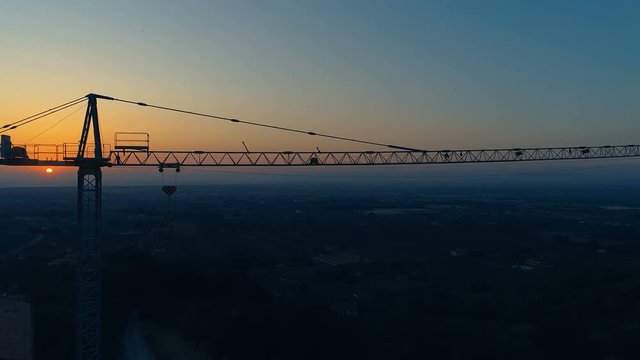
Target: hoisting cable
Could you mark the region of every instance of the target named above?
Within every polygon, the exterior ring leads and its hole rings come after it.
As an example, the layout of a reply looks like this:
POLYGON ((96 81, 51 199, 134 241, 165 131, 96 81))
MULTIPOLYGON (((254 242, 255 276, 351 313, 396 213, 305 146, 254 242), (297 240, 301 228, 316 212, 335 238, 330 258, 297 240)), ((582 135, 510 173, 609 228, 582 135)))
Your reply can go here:
POLYGON ((30 143, 34 140, 61 123, 62 122, 78 112, 84 108, 80 107, 75 110, 62 118, 55 123, 50 126, 27 141, 26 140, 25 144, 29 144, 30 143))
POLYGON ((0 134, 17 128, 32 122, 53 114, 63 110, 81 103, 85 101, 85 97, 83 97, 73 101, 63 104, 39 113, 17 121, 3 126, 0 131, 0 134))
POLYGON ((1 129, 9 128, 9 127, 13 126, 30 119, 56 109, 82 100, 83 102, 86 97, 87 96, 83 96, 83 97, 73 100, 57 106, 53 107, 49 109, 30 116, 14 122, 5 125, 0 128, 1 129))
POLYGON ((215 115, 202 113, 179 109, 128 100, 109 97, 103 97, 103 98, 120 102, 146 107, 192 115, 204 117, 236 123, 240 123, 255 126, 273 129, 283 131, 293 132, 303 134, 333 139, 358 143, 385 147, 402 150, 420 152, 425 152, 426 150, 402 146, 388 144, 345 137, 321 133, 311 131, 307 131, 291 128, 268 124, 215 115))

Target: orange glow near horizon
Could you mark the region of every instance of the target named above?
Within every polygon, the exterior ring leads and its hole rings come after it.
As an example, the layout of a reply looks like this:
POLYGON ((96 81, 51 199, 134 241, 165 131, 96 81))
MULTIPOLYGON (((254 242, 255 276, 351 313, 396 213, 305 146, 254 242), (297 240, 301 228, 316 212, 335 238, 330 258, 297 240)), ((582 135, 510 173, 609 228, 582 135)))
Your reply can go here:
POLYGON ((52 168, 46 168, 45 171, 45 173, 50 174, 52 174, 54 172, 52 168))

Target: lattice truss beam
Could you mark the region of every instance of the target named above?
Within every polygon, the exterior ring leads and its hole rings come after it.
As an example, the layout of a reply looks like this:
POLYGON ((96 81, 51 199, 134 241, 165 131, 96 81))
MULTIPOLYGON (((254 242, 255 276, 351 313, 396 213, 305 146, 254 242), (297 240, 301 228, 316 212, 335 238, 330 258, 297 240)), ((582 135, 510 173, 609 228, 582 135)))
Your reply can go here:
POLYGON ((501 162, 584 159, 623 158, 640 156, 640 145, 626 145, 624 146, 609 146, 503 149, 422 151, 387 151, 381 152, 369 151, 337 152, 296 152, 292 151, 276 152, 219 152, 197 151, 114 151, 110 153, 110 160, 113 166, 231 166, 307 166, 322 165, 326 166, 353 165, 392 165, 501 162))

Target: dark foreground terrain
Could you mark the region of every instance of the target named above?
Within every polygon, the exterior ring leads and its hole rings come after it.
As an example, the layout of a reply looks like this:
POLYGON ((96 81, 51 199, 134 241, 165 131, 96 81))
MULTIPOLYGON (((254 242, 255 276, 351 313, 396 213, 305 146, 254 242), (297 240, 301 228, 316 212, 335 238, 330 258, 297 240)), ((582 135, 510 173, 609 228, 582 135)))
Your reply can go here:
MULTIPOLYGON (((640 187, 535 187, 521 188, 463 187, 352 187, 248 186, 182 187, 174 197, 174 214, 167 215, 167 199, 158 188, 114 188, 105 190, 104 228, 103 351, 106 359, 567 359, 640 359, 640 187)), ((0 189, 0 295, 21 296, 33 305, 35 359, 73 359, 74 336, 75 192, 71 188, 52 189, 0 189)))

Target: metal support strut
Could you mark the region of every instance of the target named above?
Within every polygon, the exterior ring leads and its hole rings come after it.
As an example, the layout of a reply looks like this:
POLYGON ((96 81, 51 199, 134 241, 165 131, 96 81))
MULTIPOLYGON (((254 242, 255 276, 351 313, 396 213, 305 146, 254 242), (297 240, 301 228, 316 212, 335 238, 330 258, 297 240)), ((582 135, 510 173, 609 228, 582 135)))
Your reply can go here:
POLYGON ((78 221, 78 235, 80 243, 80 251, 78 260, 77 277, 78 296, 77 301, 77 321, 76 328, 78 345, 76 343, 77 353, 77 360, 98 360, 100 356, 100 312, 101 292, 100 279, 101 267, 100 244, 101 208, 102 174, 100 167, 96 166, 85 166, 78 169, 78 197, 77 201, 78 221))

